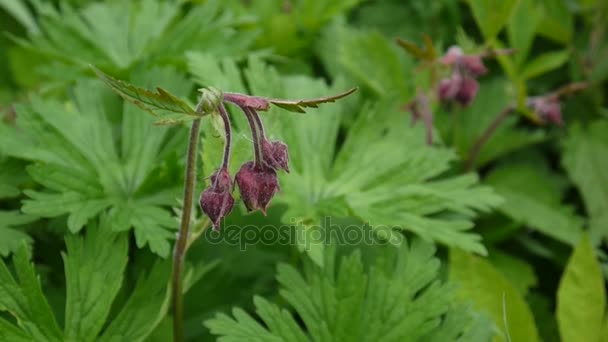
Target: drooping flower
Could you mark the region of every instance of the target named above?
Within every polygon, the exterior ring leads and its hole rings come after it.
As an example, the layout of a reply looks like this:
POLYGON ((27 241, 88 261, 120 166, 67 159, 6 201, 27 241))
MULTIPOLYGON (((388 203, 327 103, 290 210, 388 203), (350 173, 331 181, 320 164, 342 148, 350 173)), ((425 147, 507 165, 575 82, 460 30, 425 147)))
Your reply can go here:
POLYGON ((276 172, 271 168, 260 165, 256 165, 252 160, 242 165, 236 176, 236 181, 243 201, 248 211, 259 210, 266 216, 266 210, 272 198, 280 189, 278 178, 276 172))
POLYGON ((561 106, 558 96, 548 95, 547 96, 531 97, 527 102, 528 107, 537 113, 543 122, 551 122, 559 126, 563 125, 562 115, 561 110, 561 106))
POLYGON ((275 170, 281 169, 289 173, 288 159, 289 161, 288 149, 287 145, 280 141, 268 141, 267 139, 263 139, 262 144, 262 150, 264 163, 275 170))
POLYGON ((487 69, 484 64, 480 55, 465 55, 460 47, 454 46, 449 48, 445 55, 441 60, 441 63, 452 68, 452 73, 449 78, 445 78, 440 81, 437 89, 438 97, 442 102, 449 102, 454 101, 464 106, 470 105, 477 95, 479 88, 479 84, 476 79, 483 74, 487 73, 487 69))
POLYGON ((218 170, 210 177, 211 185, 201 193, 199 203, 202 210, 211 220, 212 223, 215 230, 219 230, 220 221, 231 212, 234 204, 234 199, 231 194, 233 183, 230 175, 226 167, 218 170))

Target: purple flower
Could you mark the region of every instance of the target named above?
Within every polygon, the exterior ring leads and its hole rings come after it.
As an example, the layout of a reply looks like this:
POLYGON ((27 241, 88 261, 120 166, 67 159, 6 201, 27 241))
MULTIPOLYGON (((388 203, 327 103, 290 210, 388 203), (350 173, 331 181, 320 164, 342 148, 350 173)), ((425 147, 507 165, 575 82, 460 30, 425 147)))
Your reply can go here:
POLYGON ((276 192, 280 190, 279 183, 276 172, 271 168, 260 165, 256 165, 252 160, 242 165, 236 176, 236 181, 243 201, 248 211, 259 210, 265 215, 268 205, 276 192))
POLYGON ((468 106, 473 101, 477 94, 479 89, 479 84, 475 79, 469 76, 463 76, 458 73, 454 73, 450 78, 442 79, 439 84, 438 89, 438 96, 441 102, 455 101, 464 106, 468 106))
POLYGON ((201 193, 199 203, 202 210, 211 220, 215 230, 219 230, 219 226, 221 219, 228 215, 232 210, 234 203, 234 199, 231 194, 233 183, 230 174, 226 168, 219 169, 210 177, 211 185, 201 193))
POLYGON ((559 126, 563 125, 561 110, 561 105, 557 96, 548 95, 550 96, 543 96, 530 98, 527 103, 530 108, 537 113, 543 122, 551 122, 559 126))
POLYGON ((263 139, 262 144, 262 151, 264 163, 275 170, 282 169, 289 173, 288 159, 289 161, 288 149, 287 145, 280 141, 268 141, 267 139, 263 139))

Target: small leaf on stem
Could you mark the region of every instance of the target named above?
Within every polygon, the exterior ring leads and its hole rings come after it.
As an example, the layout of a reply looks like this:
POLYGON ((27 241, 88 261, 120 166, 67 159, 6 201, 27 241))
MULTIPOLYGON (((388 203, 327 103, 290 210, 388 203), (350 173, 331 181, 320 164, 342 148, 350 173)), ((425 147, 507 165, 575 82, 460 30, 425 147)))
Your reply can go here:
POLYGON ((134 104, 160 119, 156 124, 173 124, 195 119, 208 113, 205 111, 198 113, 185 102, 180 99, 176 96, 161 88, 157 88, 157 92, 147 90, 116 79, 104 73, 95 67, 91 66, 93 70, 101 80, 105 82, 114 91, 124 99, 134 104))

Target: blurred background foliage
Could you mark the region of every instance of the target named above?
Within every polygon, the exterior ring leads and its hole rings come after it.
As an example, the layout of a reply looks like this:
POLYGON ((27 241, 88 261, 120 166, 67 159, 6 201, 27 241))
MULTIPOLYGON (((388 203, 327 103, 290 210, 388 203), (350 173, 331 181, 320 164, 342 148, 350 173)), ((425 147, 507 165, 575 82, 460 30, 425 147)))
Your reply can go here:
MULTIPOLYGON (((608 277, 608 91, 608 2, 599 0, 411 0, 224 0, 105 0, 0 0, 0 218, 0 341, 171 340, 171 328, 165 279, 179 212, 187 127, 156 127, 140 109, 123 102, 95 79, 89 65, 144 88, 163 87, 194 104, 197 87, 205 86, 272 97, 303 98, 322 96, 358 85, 360 91, 352 98, 298 115, 273 109, 263 115, 270 137, 285 141, 290 149, 292 173, 280 176, 282 190, 267 215, 247 215, 241 205, 226 219, 222 239, 210 232, 191 247, 187 263, 186 324, 188 340, 263 341, 423 340, 428 341, 608 341, 605 282, 608 277), (427 146, 423 124, 413 124, 405 107, 428 82, 422 63, 394 43, 397 36, 421 46, 426 33, 441 56, 452 44, 469 53, 510 47, 517 52, 490 60, 477 97, 469 108, 433 105, 435 143, 427 146), (524 106, 528 97, 546 94, 578 81, 587 87, 562 99, 563 126, 544 124, 524 106), (517 107, 483 147, 470 172, 464 171, 472 147, 499 112, 509 104, 517 107), (332 232, 338 235, 375 236, 374 243, 360 239, 326 242, 332 232), (288 244, 272 238, 279 227, 293 237, 288 244)), ((204 119, 198 188, 202 189, 221 158, 222 135, 217 118, 204 119)), ((231 110, 235 133, 232 168, 252 158, 244 117, 231 110)))

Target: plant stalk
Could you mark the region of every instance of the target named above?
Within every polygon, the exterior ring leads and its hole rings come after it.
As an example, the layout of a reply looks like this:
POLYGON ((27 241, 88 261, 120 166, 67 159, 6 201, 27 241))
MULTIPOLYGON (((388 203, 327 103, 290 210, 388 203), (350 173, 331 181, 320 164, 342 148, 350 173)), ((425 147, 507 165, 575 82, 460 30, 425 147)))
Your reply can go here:
POLYGON ((486 129, 481 136, 475 143, 469 151, 468 158, 465 164, 465 171, 472 171, 474 167, 479 154, 482 148, 487 142, 502 123, 515 108, 512 106, 508 106, 501 111, 494 119, 486 129))
POLYGON ((241 107, 246 116, 252 133, 252 137, 254 150, 254 162, 257 168, 262 165, 262 156, 261 143, 259 133, 257 129, 257 125, 255 121, 254 115, 251 113, 247 107, 241 107))
POLYGON ((182 215, 179 229, 174 249, 173 260, 172 287, 173 315, 173 342, 181 342, 184 340, 183 323, 183 298, 182 283, 184 262, 188 241, 189 229, 193 204, 193 195, 195 187, 197 151, 200 127, 200 118, 193 121, 190 132, 187 154, 186 172, 185 177, 182 215))

